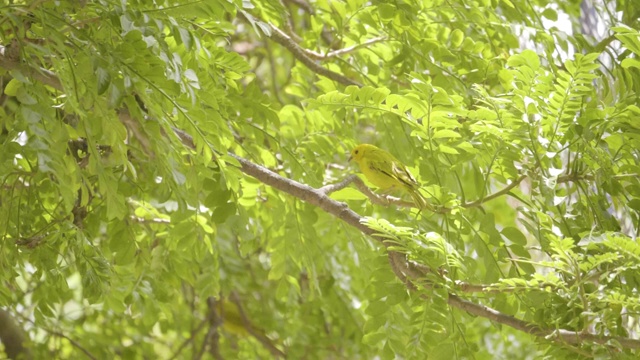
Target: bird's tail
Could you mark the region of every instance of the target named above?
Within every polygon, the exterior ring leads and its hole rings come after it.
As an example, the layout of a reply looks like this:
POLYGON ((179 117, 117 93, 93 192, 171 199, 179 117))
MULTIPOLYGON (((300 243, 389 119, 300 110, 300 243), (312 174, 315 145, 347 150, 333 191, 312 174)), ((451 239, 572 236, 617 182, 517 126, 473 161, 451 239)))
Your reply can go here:
POLYGON ((414 203, 419 210, 422 210, 426 208, 430 208, 426 198, 420 193, 419 189, 411 189, 409 192, 412 199, 414 203))

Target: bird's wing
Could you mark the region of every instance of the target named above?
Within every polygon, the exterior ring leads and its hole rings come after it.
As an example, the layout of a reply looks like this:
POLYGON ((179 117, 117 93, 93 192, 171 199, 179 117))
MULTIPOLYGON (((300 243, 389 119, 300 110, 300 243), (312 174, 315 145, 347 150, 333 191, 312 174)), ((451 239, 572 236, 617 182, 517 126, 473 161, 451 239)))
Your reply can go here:
POLYGON ((393 155, 383 153, 380 151, 376 151, 372 154, 370 154, 371 158, 369 162, 369 167, 397 180, 410 188, 414 188, 418 187, 418 183, 405 166, 392 156, 393 155))
POLYGON ((420 186, 417 181, 408 170, 405 166, 399 163, 395 162, 393 164, 393 172, 396 178, 403 183, 411 188, 416 188, 420 186))

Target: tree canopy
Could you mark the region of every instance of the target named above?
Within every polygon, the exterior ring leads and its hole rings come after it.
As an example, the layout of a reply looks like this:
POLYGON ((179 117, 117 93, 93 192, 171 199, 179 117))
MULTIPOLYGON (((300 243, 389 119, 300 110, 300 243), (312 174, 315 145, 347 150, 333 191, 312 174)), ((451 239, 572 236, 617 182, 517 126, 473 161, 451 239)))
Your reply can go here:
POLYGON ((288 0, 12 1, 0 7, 0 338, 8 358, 113 359, 259 359, 430 359, 637 358, 640 349, 640 121, 640 4, 636 1, 457 0, 288 0), (429 205, 420 212, 407 196, 378 192, 348 160, 349 152, 359 143, 371 143, 394 154, 418 180, 429 205))

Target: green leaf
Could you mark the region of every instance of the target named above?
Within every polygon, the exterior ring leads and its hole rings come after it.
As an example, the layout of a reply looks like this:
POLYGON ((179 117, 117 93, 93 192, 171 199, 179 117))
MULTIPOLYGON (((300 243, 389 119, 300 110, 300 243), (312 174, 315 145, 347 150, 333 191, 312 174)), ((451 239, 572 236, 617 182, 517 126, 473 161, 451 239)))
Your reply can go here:
POLYGON ((236 203, 230 202, 216 207, 211 217, 213 221, 217 224, 221 224, 225 222, 228 218, 236 213, 236 203))
POLYGON ((621 66, 626 69, 633 67, 640 69, 640 61, 636 59, 632 58, 627 58, 623 60, 622 59, 621 66))
POLYGON ((542 16, 552 21, 557 21, 558 17, 557 13, 554 9, 550 8, 546 8, 542 13, 542 16))
POLYGON ((378 6, 378 13, 381 19, 385 21, 389 21, 393 19, 396 13, 396 9, 393 5, 385 3, 383 3, 378 6))
POLYGON ((108 88, 111 82, 111 76, 109 72, 105 69, 99 66, 96 70, 97 84, 98 88, 97 91, 98 95, 102 95, 108 88))
POLYGON ((515 9, 515 7, 511 1, 509 0, 500 0, 508 6, 513 9, 515 9))
POLYGON ((446 138, 459 138, 462 136, 457 132, 452 130, 444 129, 443 130, 439 130, 435 132, 432 136, 433 139, 446 138))
POLYGON ((532 50, 527 49, 518 54, 511 56, 507 62, 507 65, 512 67, 527 66, 532 69, 537 70, 540 66, 540 60, 537 54, 532 50))
POLYGON ((15 78, 10 80, 7 84, 4 89, 4 93, 8 96, 17 96, 18 90, 22 87, 22 83, 16 79, 15 78))
POLYGON ((460 153, 454 148, 453 148, 446 145, 440 144, 439 143, 438 148, 442 153, 451 154, 452 154, 456 155, 460 153))
POLYGON ((362 342, 365 344, 374 345, 378 345, 384 342, 388 335, 383 332, 376 332, 374 333, 370 333, 363 336, 362 342))
POLYGON ((501 232, 503 236, 504 236, 508 239, 511 240, 512 243, 521 245, 525 246, 527 242, 526 238, 522 232, 518 229, 514 227, 505 227, 501 232))
POLYGON ((29 92, 25 87, 19 87, 17 90, 16 96, 19 102, 25 105, 34 105, 38 104, 38 100, 33 96, 29 92))
POLYGON ((458 48, 462 43, 464 39, 464 34, 461 30, 457 29, 455 29, 451 34, 450 39, 452 48, 458 48))

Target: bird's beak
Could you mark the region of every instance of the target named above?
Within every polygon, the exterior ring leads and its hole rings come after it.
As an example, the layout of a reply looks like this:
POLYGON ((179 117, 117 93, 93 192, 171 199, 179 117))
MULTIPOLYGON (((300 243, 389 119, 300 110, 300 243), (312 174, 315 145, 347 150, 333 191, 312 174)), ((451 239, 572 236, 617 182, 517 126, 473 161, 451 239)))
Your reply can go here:
POLYGON ((353 158, 353 156, 349 156, 348 162, 350 162, 353 158))

